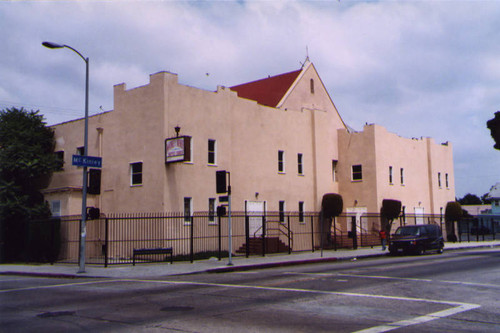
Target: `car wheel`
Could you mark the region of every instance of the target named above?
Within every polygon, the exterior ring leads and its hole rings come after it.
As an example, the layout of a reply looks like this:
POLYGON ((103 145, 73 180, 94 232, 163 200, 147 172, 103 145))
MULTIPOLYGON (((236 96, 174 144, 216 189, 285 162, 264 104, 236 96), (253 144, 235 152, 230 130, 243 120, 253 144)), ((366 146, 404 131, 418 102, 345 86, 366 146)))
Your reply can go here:
POLYGON ((443 246, 440 246, 437 251, 438 254, 442 254, 444 251, 443 246))
POLYGON ((424 248, 422 247, 418 247, 416 251, 417 255, 423 255, 425 252, 424 248))
POLYGON ((389 252, 391 256, 396 256, 397 254, 397 250, 395 249, 390 249, 389 252))

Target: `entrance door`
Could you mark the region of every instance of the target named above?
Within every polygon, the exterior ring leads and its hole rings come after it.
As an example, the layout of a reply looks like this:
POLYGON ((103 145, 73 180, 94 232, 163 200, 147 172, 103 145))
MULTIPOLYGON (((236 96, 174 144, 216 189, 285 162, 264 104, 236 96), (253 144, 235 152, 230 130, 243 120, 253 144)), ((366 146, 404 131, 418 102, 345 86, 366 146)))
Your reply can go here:
POLYGON ((424 224, 424 207, 414 207, 415 219, 416 224, 424 224))
POLYGON ((265 201, 246 201, 246 212, 249 217, 249 237, 254 237, 254 235, 258 237, 262 235, 262 222, 263 218, 262 218, 265 213, 265 201))
MULTIPOLYGON (((368 227, 367 224, 367 219, 362 219, 361 216, 367 213, 367 208, 365 207, 349 207, 351 208, 346 208, 346 212, 349 217, 355 216, 356 218, 356 231, 358 235, 359 233, 360 235, 362 228, 364 232, 366 232, 368 227)), ((348 221, 347 226, 347 231, 353 231, 351 225, 350 221, 348 221)))

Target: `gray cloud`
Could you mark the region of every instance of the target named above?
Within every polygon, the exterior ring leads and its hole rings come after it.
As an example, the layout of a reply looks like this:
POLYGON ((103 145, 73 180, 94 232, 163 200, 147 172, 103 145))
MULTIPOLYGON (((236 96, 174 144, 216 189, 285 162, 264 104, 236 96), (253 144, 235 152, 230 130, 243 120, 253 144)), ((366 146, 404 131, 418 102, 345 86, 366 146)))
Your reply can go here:
POLYGON ((48 40, 71 45, 90 58, 91 78, 90 111, 94 113, 113 108, 113 85, 123 82, 130 88, 148 83, 150 74, 163 70, 178 73, 181 83, 214 91, 217 85, 229 86, 297 69, 306 56, 306 47, 341 115, 348 124, 360 130, 365 123, 377 123, 404 137, 431 136, 438 142, 451 141, 454 147, 457 197, 470 192, 480 195, 488 191, 490 186, 499 180, 500 153, 492 148, 493 143, 485 124, 500 107, 500 20, 500 3, 489 1, 334 2, 288 1, 257 2, 253 1, 226 2, 128 1, 101 2, 87 1, 38 2, 0 2, 0 40, 4 50, 0 59, 0 107, 19 106, 41 109, 50 124, 83 116, 84 62, 67 50, 51 50, 41 47, 41 41, 48 40))

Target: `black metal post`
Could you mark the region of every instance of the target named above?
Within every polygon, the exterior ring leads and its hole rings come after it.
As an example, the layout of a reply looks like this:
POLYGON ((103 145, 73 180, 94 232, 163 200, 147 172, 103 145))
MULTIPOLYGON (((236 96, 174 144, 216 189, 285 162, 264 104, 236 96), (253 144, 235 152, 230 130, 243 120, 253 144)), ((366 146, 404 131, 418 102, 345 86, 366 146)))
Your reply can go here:
POLYGON ((190 218, 191 221, 190 226, 190 262, 193 263, 194 261, 194 220, 192 215, 190 218))
POLYGON ((288 226, 288 252, 290 255, 292 250, 291 247, 291 240, 290 223, 290 218, 289 214, 287 218, 288 226))
POLYGON ((222 257, 222 245, 221 228, 221 217, 219 214, 218 219, 218 260, 220 261, 222 257))
POLYGON ((107 217, 105 220, 105 237, 104 252, 104 256, 105 256, 104 260, 105 260, 104 266, 107 267, 108 267, 108 258, 109 236, 109 221, 107 217))
POLYGON ((262 218, 262 256, 265 256, 266 252, 266 224, 265 215, 263 215, 262 218))
POLYGON ((314 217, 315 216, 311 215, 311 240, 312 252, 314 252, 314 226, 313 228, 314 221, 314 217))
POLYGON ((322 210, 320 213, 320 243, 321 257, 323 257, 324 239, 324 215, 322 210))
POLYGON ((472 221, 473 220, 469 220, 466 224, 467 230, 467 241, 470 242, 470 225, 472 221))
POLYGON ((493 240, 496 240, 496 233, 495 226, 495 222, 492 218, 490 221, 491 221, 492 232, 493 240))
POLYGON ((246 258, 248 258, 250 254, 250 247, 249 222, 249 217, 245 212, 245 243, 246 247, 245 252, 246 250, 246 258))
POLYGON ((479 241, 479 219, 476 219, 476 223, 475 221, 476 226, 475 231, 476 229, 476 241, 479 241))

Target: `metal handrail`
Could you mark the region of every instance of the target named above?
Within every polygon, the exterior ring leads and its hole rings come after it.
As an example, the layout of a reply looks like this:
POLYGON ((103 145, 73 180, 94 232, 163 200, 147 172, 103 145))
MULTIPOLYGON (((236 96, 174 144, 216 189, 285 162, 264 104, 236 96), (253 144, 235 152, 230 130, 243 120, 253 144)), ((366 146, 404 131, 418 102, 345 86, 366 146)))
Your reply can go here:
MULTIPOLYGON (((293 231, 292 231, 285 225, 280 221, 267 221, 265 222, 269 224, 272 223, 277 223, 279 227, 278 228, 274 228, 266 227, 266 231, 268 231, 267 235, 265 236, 269 236, 269 231, 273 230, 278 231, 282 234, 287 238, 289 239, 290 246, 293 250, 293 231), (285 227, 286 232, 281 229, 281 227, 285 227)), ((258 237, 257 236, 257 233, 263 228, 260 225, 254 233, 254 238, 258 237)))

